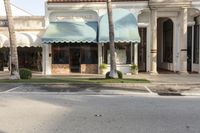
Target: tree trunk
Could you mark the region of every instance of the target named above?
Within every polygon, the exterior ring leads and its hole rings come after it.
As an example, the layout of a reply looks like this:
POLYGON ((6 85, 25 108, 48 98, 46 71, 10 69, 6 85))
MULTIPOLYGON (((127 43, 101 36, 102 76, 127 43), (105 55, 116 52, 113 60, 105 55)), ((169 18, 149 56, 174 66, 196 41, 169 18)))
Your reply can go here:
POLYGON ((6 14, 8 22, 9 40, 10 38, 10 61, 11 59, 10 64, 11 62, 10 67, 11 74, 10 79, 20 79, 19 73, 18 58, 17 50, 16 41, 16 37, 15 33, 13 20, 11 8, 10 4, 10 0, 4 0, 4 7, 5 5, 6 14))
POLYGON ((111 0, 107 0, 107 10, 108 16, 109 28, 109 32, 110 48, 110 67, 111 65, 110 70, 110 75, 108 75, 112 78, 116 78, 117 77, 116 66, 115 52, 114 39, 114 27, 112 13, 112 7, 111 0))

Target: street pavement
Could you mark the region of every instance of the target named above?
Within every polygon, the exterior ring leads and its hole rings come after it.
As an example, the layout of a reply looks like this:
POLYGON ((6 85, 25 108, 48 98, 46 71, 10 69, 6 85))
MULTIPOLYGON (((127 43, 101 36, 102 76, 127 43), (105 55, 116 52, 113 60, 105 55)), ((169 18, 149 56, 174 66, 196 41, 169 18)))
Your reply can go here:
POLYGON ((200 121, 200 98, 196 97, 167 97, 142 94, 144 95, 106 95, 67 95, 63 93, 56 94, 50 93, 17 93, 8 92, 4 93, 0 93, 0 133, 199 133, 200 131, 199 125, 200 121))
POLYGON ((124 94, 129 95, 137 93, 142 93, 140 94, 147 93, 153 95, 164 95, 189 96, 200 96, 200 85, 186 84, 188 85, 168 84, 122 84, 124 83, 114 84, 111 83, 107 84, 69 84, 65 83, 67 84, 0 84, 0 93, 50 93, 59 94, 57 93, 72 94, 85 94, 89 95, 110 94, 117 94, 121 95, 124 94))

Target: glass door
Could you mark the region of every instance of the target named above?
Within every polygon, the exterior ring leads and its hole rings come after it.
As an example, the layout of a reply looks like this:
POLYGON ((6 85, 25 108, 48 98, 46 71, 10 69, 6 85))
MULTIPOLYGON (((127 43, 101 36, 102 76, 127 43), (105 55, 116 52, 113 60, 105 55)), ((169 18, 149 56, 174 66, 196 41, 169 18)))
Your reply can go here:
POLYGON ((71 72, 80 72, 80 58, 81 60, 80 55, 80 47, 71 47, 70 50, 70 68, 71 72))

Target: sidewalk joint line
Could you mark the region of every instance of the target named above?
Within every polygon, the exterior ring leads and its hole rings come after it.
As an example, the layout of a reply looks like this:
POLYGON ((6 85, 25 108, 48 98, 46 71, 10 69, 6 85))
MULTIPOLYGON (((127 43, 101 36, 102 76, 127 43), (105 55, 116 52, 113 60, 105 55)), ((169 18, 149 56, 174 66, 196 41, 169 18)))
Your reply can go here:
POLYGON ((151 94, 156 94, 150 90, 147 86, 144 86, 145 89, 151 94))
POLYGON ((11 92, 18 89, 22 87, 24 85, 20 85, 20 86, 15 87, 6 91, 3 92, 11 92))

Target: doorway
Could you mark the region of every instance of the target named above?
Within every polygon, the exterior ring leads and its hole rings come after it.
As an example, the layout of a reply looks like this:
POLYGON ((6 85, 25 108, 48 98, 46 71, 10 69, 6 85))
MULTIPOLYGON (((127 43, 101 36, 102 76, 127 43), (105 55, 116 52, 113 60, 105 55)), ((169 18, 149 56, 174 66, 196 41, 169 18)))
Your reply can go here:
POLYGON ((174 68, 172 67, 174 67, 173 63, 174 63, 173 59, 174 55, 173 51, 174 33, 174 25, 173 21, 169 18, 165 17, 160 17, 162 18, 158 18, 157 38, 157 43, 158 41, 157 48, 157 69, 159 73, 166 73, 173 72, 174 68))
POLYGON ((147 32, 147 28, 139 28, 139 32, 141 39, 141 41, 139 45, 138 46, 138 67, 140 72, 146 72, 146 48, 147 34, 146 36, 147 32))
POLYGON ((190 26, 188 27, 187 38, 188 36, 187 41, 187 71, 190 72, 192 71, 192 26, 190 26))
POLYGON ((70 71, 72 72, 74 72, 77 73, 75 72, 79 73, 80 71, 80 58, 81 60, 80 55, 80 48, 76 48, 72 47, 71 49, 70 47, 70 71))

